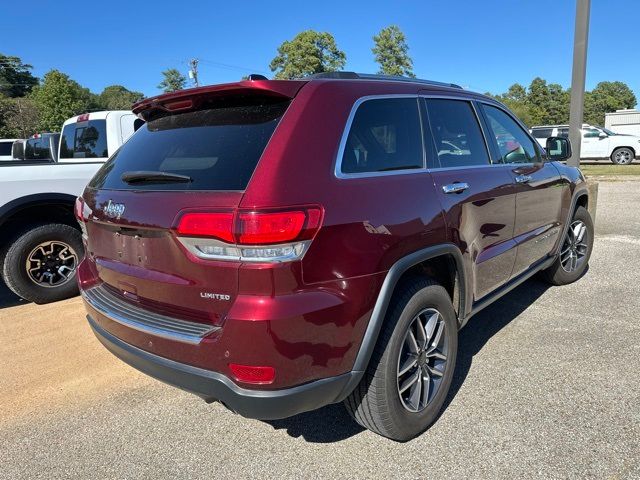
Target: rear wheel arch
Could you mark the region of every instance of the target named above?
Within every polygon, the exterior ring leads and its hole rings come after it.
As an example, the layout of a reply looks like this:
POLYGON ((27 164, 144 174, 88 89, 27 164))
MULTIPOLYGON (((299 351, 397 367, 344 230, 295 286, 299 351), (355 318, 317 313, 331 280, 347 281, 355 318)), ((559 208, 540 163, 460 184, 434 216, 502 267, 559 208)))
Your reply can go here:
MULTIPOLYGON (((456 307, 459 325, 465 317, 467 312, 466 298, 467 286, 467 277, 463 265, 463 258, 459 248, 453 244, 440 244, 414 252, 402 258, 395 263, 388 272, 376 302, 352 370, 363 373, 366 369, 378 339, 392 296, 403 283, 404 279, 417 275, 425 276, 442 283, 456 307), (438 265, 448 265, 447 273, 434 267, 438 265), (457 296, 458 303, 453 300, 457 296)), ((352 382, 345 389, 345 397, 357 384, 360 377, 356 376, 358 381, 352 382)))
POLYGON ((39 224, 56 223, 61 223, 69 226, 78 229, 73 212, 76 197, 70 194, 54 193, 46 193, 30 195, 15 199, 0 207, 0 250, 6 249, 11 241, 28 227, 39 224))

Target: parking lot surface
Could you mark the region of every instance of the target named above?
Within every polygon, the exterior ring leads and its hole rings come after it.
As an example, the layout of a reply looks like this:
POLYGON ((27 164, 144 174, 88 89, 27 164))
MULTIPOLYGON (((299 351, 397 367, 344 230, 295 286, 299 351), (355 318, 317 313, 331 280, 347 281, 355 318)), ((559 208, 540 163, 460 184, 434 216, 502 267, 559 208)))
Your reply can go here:
POLYGON ((264 422, 237 417, 218 404, 208 405, 196 397, 148 378, 114 358, 92 337, 79 298, 50 305, 23 304, 0 286, 0 478, 240 478, 259 477, 292 478, 360 478, 364 477, 449 478, 640 478, 640 200, 640 181, 600 183, 595 248, 588 273, 571 286, 550 288, 537 280, 530 280, 473 318, 460 334, 459 358, 453 387, 441 417, 429 431, 409 443, 397 444, 357 427, 340 404, 280 421, 264 422))

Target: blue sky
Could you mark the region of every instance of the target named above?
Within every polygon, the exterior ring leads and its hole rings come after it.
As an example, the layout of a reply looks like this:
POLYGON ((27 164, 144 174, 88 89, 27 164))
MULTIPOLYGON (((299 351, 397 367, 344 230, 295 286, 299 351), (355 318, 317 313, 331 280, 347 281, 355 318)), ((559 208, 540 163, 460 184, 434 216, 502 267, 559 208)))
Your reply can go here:
MULTIPOLYGON (((33 72, 39 76, 56 67, 96 93, 109 84, 121 84, 149 95, 157 94, 162 69, 174 67, 186 74, 188 58, 200 58, 200 80, 205 84, 233 81, 250 72, 270 74, 268 66, 281 42, 308 28, 331 32, 347 55, 347 71, 377 72, 371 52, 372 36, 385 26, 397 23, 406 34, 418 77, 458 83, 475 91, 501 93, 516 81, 527 85, 536 75, 567 87, 570 83, 575 0, 408 0, 400 2, 364 1, 181 2, 158 0, 152 2, 111 0, 90 4, 71 1, 55 2, 5 3, 0 9, 3 17, 12 19, 3 23, 0 52, 18 56, 35 67, 33 72), (27 26, 35 22, 37 28, 31 32, 27 26)), ((600 80, 618 80, 627 82, 640 100, 640 44, 634 27, 640 20, 640 0, 594 0, 592 4, 586 87, 591 90, 600 80)))

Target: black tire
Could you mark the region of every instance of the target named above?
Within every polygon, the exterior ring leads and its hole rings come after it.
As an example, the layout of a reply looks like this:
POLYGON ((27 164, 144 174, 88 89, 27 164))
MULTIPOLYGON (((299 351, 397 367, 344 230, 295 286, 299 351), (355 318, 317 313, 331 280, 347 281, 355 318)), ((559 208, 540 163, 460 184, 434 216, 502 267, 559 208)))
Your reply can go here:
POLYGON ((615 149, 612 153, 610 158, 612 162, 617 165, 628 165, 632 163, 634 159, 635 155, 634 151, 630 148, 626 147, 622 147, 615 149))
POLYGON ((579 206, 575 211, 565 237, 562 241, 561 251, 552 266, 542 272, 543 278, 552 285, 560 286, 572 283, 580 278, 588 267, 588 262, 593 249, 594 233, 594 226, 589 212, 583 207, 579 206), (568 271, 566 268, 567 262, 563 267, 563 253, 565 248, 571 241, 571 226, 576 222, 582 222, 586 228, 585 235, 587 239, 583 242, 586 246, 583 256, 575 269, 568 271))
POLYGON ((56 245, 68 245, 75 254, 76 259, 74 263, 76 267, 84 254, 84 250, 80 232, 76 229, 67 225, 55 223, 27 227, 17 235, 6 251, 2 265, 3 278, 7 286, 17 295, 28 301, 40 304, 48 303, 68 298, 78 294, 78 288, 76 280, 76 271, 74 266, 72 273, 64 270, 68 279, 56 286, 46 286, 42 283, 36 283, 29 274, 27 266, 27 260, 36 247, 47 242, 56 242, 56 245))
MULTIPOLYGON (((363 378, 360 383, 344 402, 349 413, 360 425, 378 434, 397 441, 407 441, 425 431, 436 419, 445 400, 452 381, 456 358, 458 324, 451 300, 446 290, 436 282, 428 278, 412 278, 399 285, 389 306, 386 318, 373 354, 363 378), (405 338, 417 315, 427 309, 436 309, 444 323, 444 342, 447 360, 443 365, 443 373, 433 396, 420 411, 409 411, 401 399, 399 384, 400 356, 406 347, 405 338)), ((419 382, 423 378, 421 368, 427 367, 416 366, 419 382)))

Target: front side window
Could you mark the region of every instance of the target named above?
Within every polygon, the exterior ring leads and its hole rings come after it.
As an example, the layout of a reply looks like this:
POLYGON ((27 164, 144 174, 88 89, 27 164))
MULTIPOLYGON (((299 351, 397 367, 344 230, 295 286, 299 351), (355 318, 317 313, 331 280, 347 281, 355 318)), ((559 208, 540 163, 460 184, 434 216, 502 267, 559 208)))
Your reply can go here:
POLYGON ((497 144, 500 157, 500 163, 533 163, 541 161, 533 142, 523 129, 519 124, 505 112, 499 108, 487 105, 482 106, 485 113, 491 133, 497 144))
POLYGON ((368 99, 358 107, 352 122, 343 152, 341 166, 341 173, 346 174, 378 172, 423 168, 423 159, 420 120, 417 102, 415 98, 368 99))
POLYGON ((590 128, 586 128, 588 129, 583 129, 583 137, 586 138, 596 138, 600 136, 600 131, 596 129, 590 128))
POLYGON ((61 140, 60 159, 81 158, 104 158, 108 157, 107 139, 106 130, 106 120, 90 120, 66 125, 63 130, 61 140))
POLYGON ((427 99, 426 102, 431 130, 439 161, 441 167, 447 168, 454 167, 486 165, 490 163, 487 150, 479 124, 470 102, 461 100, 437 99, 427 99))

